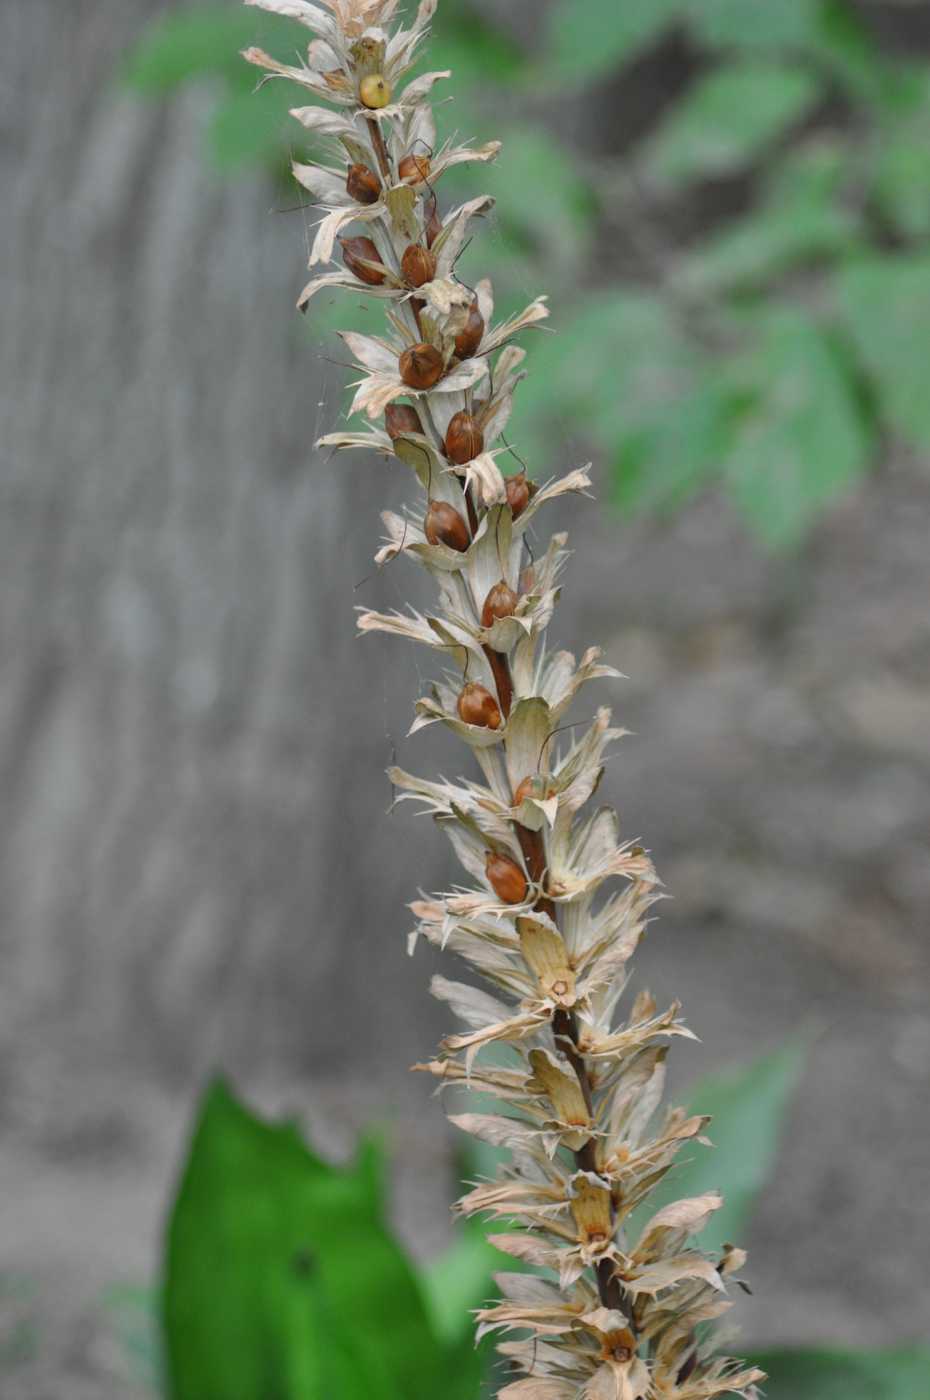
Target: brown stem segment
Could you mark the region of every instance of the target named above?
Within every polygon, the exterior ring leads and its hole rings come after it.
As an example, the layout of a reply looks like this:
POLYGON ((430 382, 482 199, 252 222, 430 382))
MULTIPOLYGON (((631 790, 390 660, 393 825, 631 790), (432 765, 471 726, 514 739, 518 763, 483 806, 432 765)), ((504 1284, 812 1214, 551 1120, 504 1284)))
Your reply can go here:
MULTIPOLYGON (((587 1066, 578 1044, 579 1032, 577 1021, 573 1013, 560 1007, 553 1016, 552 1029, 556 1046, 564 1055, 576 1076, 589 1114, 593 1113, 593 1093, 587 1066)), ((541 832, 535 832, 515 822, 515 828, 530 878, 541 889, 545 889, 547 866, 544 841, 541 832)), ((632 1307, 626 1298, 620 1280, 614 1276, 612 1261, 604 1258, 596 1267, 598 1291, 603 1307, 624 1313, 632 1327, 634 1323, 632 1307)), ((592 1137, 574 1153, 577 1169, 598 1173, 596 1139, 592 1137)), ((556 906, 551 898, 542 893, 534 907, 557 923, 556 906)))
POLYGON ((483 650, 493 675, 498 694, 501 709, 505 719, 509 718, 513 699, 513 688, 508 657, 485 646, 483 650))
POLYGON ((391 172, 390 156, 378 121, 372 117, 368 117, 367 122, 373 146, 382 174, 386 180, 391 181, 392 177, 391 172))
MULTIPOLYGON (((543 834, 515 822, 515 830, 530 879, 542 891, 534 906, 557 924, 557 910, 554 902, 545 892, 548 867, 543 834)), ((587 1066, 578 1044, 579 1034, 577 1020, 571 1012, 561 1008, 553 1016, 552 1027, 555 1043, 565 1056, 577 1078, 589 1114, 593 1112, 593 1094, 587 1066)), ((602 1259, 595 1270, 600 1301, 604 1307, 622 1313, 632 1327, 634 1323, 632 1306, 625 1296, 621 1281, 614 1276, 612 1260, 602 1259)), ((494 676, 503 713, 509 715, 513 694, 508 657, 484 648, 494 676)), ((574 1154, 577 1170, 598 1172, 596 1139, 592 1137, 574 1154)))

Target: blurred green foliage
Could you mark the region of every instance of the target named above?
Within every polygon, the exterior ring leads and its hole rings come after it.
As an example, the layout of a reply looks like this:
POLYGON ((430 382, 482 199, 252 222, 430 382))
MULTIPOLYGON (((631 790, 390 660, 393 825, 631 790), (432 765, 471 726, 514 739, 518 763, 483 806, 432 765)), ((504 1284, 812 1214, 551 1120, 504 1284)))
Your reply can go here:
MULTIPOLYGON (((585 442, 612 470, 614 500, 626 513, 669 512, 712 484, 724 491, 757 535, 774 550, 796 546, 824 511, 875 466, 889 435, 923 453, 930 445, 930 398, 924 386, 930 330, 930 67, 925 59, 888 57, 847 0, 786 0, 760 5, 735 0, 554 0, 538 51, 529 56, 464 0, 445 0, 437 18, 429 65, 456 73, 456 104, 438 109, 441 131, 505 137, 507 160, 482 178, 497 201, 493 237, 463 260, 463 277, 492 272, 504 310, 541 285, 557 293, 557 337, 538 339, 532 376, 519 399, 511 435, 523 455, 549 465, 554 434, 585 442), (687 46, 693 75, 640 139, 593 157, 560 146, 554 116, 559 99, 610 113, 626 72, 672 37, 687 46), (731 193, 696 230, 687 215, 708 190, 731 193), (626 243, 638 251, 630 268, 612 251, 626 243)), ((126 77, 137 91, 163 93, 195 79, 215 79, 219 98, 207 138, 221 170, 270 165, 282 174, 302 143, 285 116, 291 100, 283 85, 268 83, 254 94, 254 76, 236 54, 256 39, 282 53, 306 37, 300 28, 232 3, 188 7, 162 15, 126 62, 126 77)), ((332 322, 348 325, 343 299, 332 322)))

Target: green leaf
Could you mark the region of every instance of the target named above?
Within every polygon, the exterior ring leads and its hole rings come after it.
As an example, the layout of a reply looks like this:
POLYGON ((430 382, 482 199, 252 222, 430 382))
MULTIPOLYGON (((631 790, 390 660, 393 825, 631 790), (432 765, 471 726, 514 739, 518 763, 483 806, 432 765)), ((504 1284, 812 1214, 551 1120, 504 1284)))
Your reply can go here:
POLYGON ((520 126, 506 129, 506 159, 484 171, 483 187, 497 200, 496 216, 505 230, 511 230, 538 247, 553 261, 574 261, 584 253, 593 224, 595 206, 590 184, 578 174, 575 162, 549 135, 538 129, 520 126), (544 218, 539 216, 544 206, 544 218))
POLYGON ((802 262, 850 251, 858 238, 858 221, 842 202, 843 186, 848 173, 848 152, 840 142, 822 138, 788 159, 769 181, 762 203, 746 216, 730 224, 697 248, 685 262, 683 277, 688 286, 707 295, 763 282, 802 262))
POLYGON ((930 149, 926 138, 930 127, 930 73, 925 69, 902 86, 906 89, 901 107, 887 114, 877 145, 874 186, 877 203, 889 219, 908 237, 917 239, 930 236, 930 149))
POLYGON ((553 427, 568 426, 594 441, 616 443, 621 432, 632 432, 654 423, 658 412, 673 405, 694 388, 699 378, 700 355, 675 322, 666 304, 658 297, 621 290, 608 290, 580 302, 570 319, 555 322, 556 335, 542 335, 533 342, 532 373, 517 395, 511 440, 523 451, 546 461, 551 452, 553 427))
POLYGON ((676 510, 718 471, 725 448, 734 406, 729 394, 710 374, 698 389, 676 401, 672 410, 658 412, 653 422, 631 432, 621 431, 616 448, 613 499, 627 514, 676 510))
POLYGON ((589 81, 600 77, 627 60, 658 37, 661 31, 676 19, 681 9, 680 0, 587 0, 583 6, 576 0, 557 0, 550 17, 549 48, 555 71, 565 78, 575 81, 589 81))
POLYGON ((816 30, 821 0, 778 0, 774 3, 754 3, 750 0, 685 0, 690 22, 699 39, 714 47, 758 48, 805 45, 816 30))
POLYGON ((454 1344, 474 1334, 470 1311, 487 1300, 493 1290, 491 1274, 505 1264, 509 1267, 513 1261, 506 1261, 499 1251, 489 1244, 482 1225, 471 1222, 461 1229, 455 1243, 429 1266, 422 1279, 435 1331, 446 1342, 454 1344))
POLYGON ((285 52, 288 46, 306 46, 308 34, 305 28, 275 16, 271 18, 236 3, 196 5, 163 13, 152 22, 126 58, 122 78, 137 90, 148 93, 165 92, 192 80, 210 76, 226 76, 242 86, 254 87, 257 75, 241 59, 240 50, 268 34, 285 52))
POLYGON ((808 58, 819 61, 833 80, 845 88, 850 96, 880 108, 896 105, 899 76, 895 68, 881 54, 874 35, 846 0, 821 0, 817 32, 809 37, 808 58))
POLYGON ((442 1390, 442 1358, 413 1270, 383 1224, 379 1159, 374 1147, 364 1151, 354 1168, 333 1168, 311 1154, 293 1125, 264 1123, 239 1104, 220 1082, 206 1095, 169 1225, 164 1305, 166 1363, 170 1400, 316 1400, 329 1395, 345 1400, 432 1400, 442 1390))
POLYGON ((676 1168, 649 1199, 648 1215, 676 1200, 720 1189, 726 1201, 723 1207, 715 1213, 700 1239, 701 1247, 715 1253, 727 1241, 738 1241, 743 1234, 756 1196, 771 1175, 785 1116, 803 1068, 806 1052, 804 1043, 791 1043, 734 1073, 711 1077, 697 1085, 691 1101, 691 1111, 713 1117, 708 1131, 714 1149, 696 1147, 693 1159, 676 1168))
MULTIPOLYGON (((257 165, 285 170, 289 168, 289 155, 299 159, 304 144, 297 124, 288 115, 295 102, 292 85, 274 81, 256 91, 232 92, 219 103, 210 123, 208 134, 210 149, 215 164, 221 171, 230 172, 257 165)), ((299 192, 295 191, 295 199, 299 199, 299 192)))
POLYGON ((515 1261, 506 1258, 487 1241, 484 1226, 472 1220, 463 1226, 455 1243, 428 1268, 422 1279, 435 1330, 445 1343, 447 1350, 447 1380, 442 1393, 452 1400, 475 1400, 482 1380, 495 1353, 495 1341, 490 1336, 475 1348, 473 1310, 497 1295, 492 1275, 503 1266, 514 1268, 515 1261))
POLYGON ((915 1346, 893 1350, 862 1352, 842 1350, 788 1350, 766 1353, 756 1359, 771 1378, 765 1385, 766 1400, 878 1400, 926 1400, 930 1370, 930 1348, 915 1346))
POLYGON ((845 364, 816 324, 794 309, 772 308, 759 323, 760 340, 755 351, 734 358, 729 371, 744 388, 749 400, 734 429, 732 445, 724 466, 731 495, 747 521, 772 549, 793 547, 823 511, 861 477, 868 463, 872 439, 845 364))
POLYGON ((422 62, 432 70, 452 69, 457 95, 473 84, 486 91, 489 84, 502 84, 516 79, 526 64, 525 57, 518 45, 507 35, 470 6, 441 5, 432 26, 430 41, 422 62))
POLYGON ((808 110, 820 92, 817 83, 807 71, 782 65, 749 62, 720 68, 699 80, 673 108, 647 147, 646 156, 652 171, 661 179, 671 182, 728 175, 750 166, 759 154, 808 110))
POLYGON ((919 447, 930 448, 930 394, 927 389, 927 366, 930 361, 930 255, 868 258, 849 264, 838 276, 839 302, 861 359, 872 376, 881 398, 881 407, 889 422, 901 435, 919 447))

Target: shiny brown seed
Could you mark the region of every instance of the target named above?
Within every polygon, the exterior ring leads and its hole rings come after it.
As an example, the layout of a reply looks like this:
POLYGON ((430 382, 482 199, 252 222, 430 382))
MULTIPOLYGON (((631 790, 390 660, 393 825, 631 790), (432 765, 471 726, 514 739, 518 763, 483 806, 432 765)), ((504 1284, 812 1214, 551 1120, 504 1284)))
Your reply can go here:
POLYGON ((506 484, 506 491, 507 501, 511 508, 513 520, 517 520, 525 510, 532 494, 524 471, 507 479, 506 484))
POLYGON ((483 606, 481 616, 481 625, 485 628, 490 628, 496 620, 500 620, 512 616, 518 603, 518 596, 505 581, 501 580, 490 589, 483 606))
POLYGON ((420 287, 433 280, 436 270, 436 259, 430 251, 420 244, 409 244, 402 257, 401 269, 406 282, 413 287, 420 287))
POLYGON ((483 686, 477 683, 467 683, 460 694, 457 704, 458 713, 463 722, 469 725, 497 730, 501 727, 502 717, 498 703, 492 694, 483 686))
POLYGON ((378 286, 385 282, 385 272, 376 268, 367 266, 368 263, 381 263, 380 255, 376 246, 370 238, 362 237, 340 239, 344 264, 359 280, 369 285, 378 286))
POLYGON ((484 436, 475 418, 467 411, 460 411, 453 416, 449 422, 444 443, 446 455, 451 462, 457 465, 463 465, 474 460, 484 450, 484 436))
POLYGON ((460 553, 467 551, 471 543, 468 527, 464 518, 454 507, 445 502, 430 499, 424 523, 424 532, 429 543, 434 546, 442 544, 460 553))
POLYGON ((429 179, 431 164, 429 158, 423 155, 408 155, 400 161, 398 168, 399 179, 404 182, 414 186, 423 183, 429 179))
POLYGON ((424 342, 415 345, 404 351, 400 357, 399 366, 400 375, 405 384, 415 389, 424 390, 432 388, 443 377, 444 367, 442 355, 433 345, 424 342))
POLYGON ((484 336, 486 328, 486 323, 478 308, 477 300, 472 304, 466 324, 463 329, 455 339, 455 347, 457 355, 463 360, 474 355, 479 348, 484 336))
POLYGON ((361 204, 368 205, 375 204, 380 197, 382 190, 381 182, 375 173, 367 166, 363 164, 352 164, 348 170, 346 182, 347 192, 352 199, 361 204))
POLYGON ((537 783, 537 778, 531 775, 527 775, 521 782, 514 793, 512 805, 516 808, 520 806, 526 798, 535 796, 538 792, 537 783))
POLYGON ((385 428, 392 441, 411 434, 423 435, 423 426, 419 416, 415 409, 408 405, 392 403, 385 409, 385 428))
POLYGON ((485 871, 489 882, 497 895, 503 903, 516 905, 525 902, 528 890, 528 881, 521 867, 510 857, 494 852, 489 852, 486 860, 485 871))

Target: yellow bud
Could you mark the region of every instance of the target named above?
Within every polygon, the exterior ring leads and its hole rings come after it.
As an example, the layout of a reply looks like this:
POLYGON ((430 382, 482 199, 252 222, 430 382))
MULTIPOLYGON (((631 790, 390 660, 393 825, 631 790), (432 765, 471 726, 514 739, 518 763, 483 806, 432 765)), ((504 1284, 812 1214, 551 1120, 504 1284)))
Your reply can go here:
POLYGON ((391 86, 381 74, 375 73, 362 78, 359 88, 359 96, 363 105, 371 109, 380 109, 385 107, 389 104, 392 94, 391 86))

